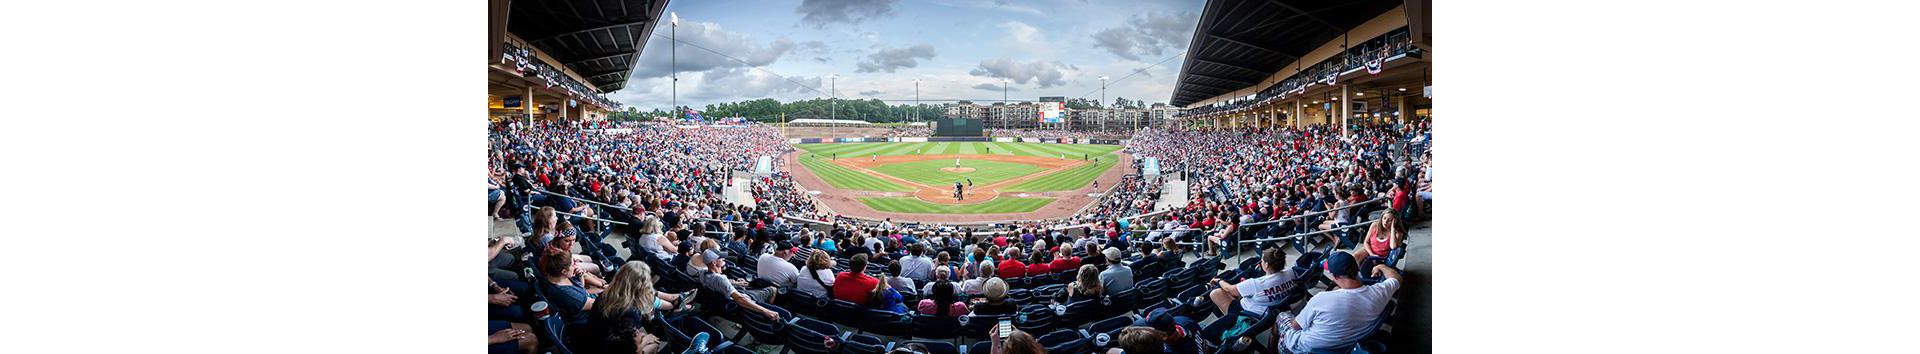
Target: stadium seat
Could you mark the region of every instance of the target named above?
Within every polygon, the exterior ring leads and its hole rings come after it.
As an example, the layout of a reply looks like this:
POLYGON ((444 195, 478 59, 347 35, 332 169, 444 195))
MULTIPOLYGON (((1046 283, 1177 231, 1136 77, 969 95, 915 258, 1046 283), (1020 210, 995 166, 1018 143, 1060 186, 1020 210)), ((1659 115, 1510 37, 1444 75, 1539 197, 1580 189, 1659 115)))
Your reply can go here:
POLYGON ((1051 307, 1044 305, 1025 305, 1021 309, 1014 318, 1013 325, 1022 330, 1032 333, 1046 333, 1051 331, 1056 328, 1058 317, 1056 313, 1051 307))
POLYGON ((778 303, 782 303, 793 312, 818 318, 824 318, 827 311, 827 306, 831 300, 827 298, 819 297, 800 291, 794 291, 779 295, 778 303))
POLYGON ((825 319, 835 323, 850 326, 856 326, 860 320, 864 310, 860 305, 849 301, 833 299, 829 301, 827 308, 825 319))
POLYGON ((683 316, 676 319, 670 326, 666 326, 672 337, 668 342, 665 351, 678 353, 687 350, 692 343, 693 336, 699 333, 708 333, 708 339, 705 349, 710 351, 726 341, 723 333, 697 316, 683 316))
POLYGON ((947 316, 916 314, 912 316, 911 337, 915 338, 938 339, 954 339, 960 335, 961 328, 957 318, 947 316))
POLYGON ((909 344, 920 344, 926 346, 928 350, 927 354, 957 354, 961 353, 960 347, 952 343, 932 341, 905 341, 907 342, 896 343, 895 348, 903 347, 909 344))
POLYGON ((1006 292, 1009 301, 1018 304, 1032 303, 1034 298, 1032 290, 1028 289, 1011 289, 1006 292))
POLYGON ((788 351, 804 354, 834 354, 839 347, 841 332, 832 324, 804 317, 799 317, 790 322, 784 347, 788 351))
POLYGON ((892 344, 884 341, 878 337, 865 334, 843 334, 841 341, 840 354, 884 354, 891 350, 892 344))
POLYGON ((795 317, 792 312, 775 305, 763 303, 758 304, 763 307, 780 315, 781 320, 773 320, 760 315, 750 314, 742 315, 742 327, 740 332, 732 341, 739 343, 745 343, 741 340, 750 334, 754 342, 769 345, 783 345, 785 332, 787 325, 786 321, 795 317))
POLYGON ((1131 325, 1141 318, 1137 316, 1128 315, 1124 315, 1110 318, 1089 324, 1086 328, 1087 334, 1105 334, 1110 338, 1117 338, 1119 331, 1131 325))
POLYGON ((1107 300, 1103 299, 1088 299, 1067 303, 1063 309, 1056 312, 1056 321, 1060 327, 1077 327, 1105 317, 1104 312, 1105 305, 1103 303, 1107 300))
POLYGON ((1046 349, 1047 353, 1061 353, 1065 354, 1084 353, 1091 351, 1090 341, 1082 332, 1064 329, 1037 337, 1038 342, 1046 349))
POLYGON ((1126 313, 1134 309, 1139 300, 1138 287, 1121 291, 1112 292, 1105 297, 1107 301, 1103 304, 1100 318, 1124 315, 1126 313))
POLYGON ((550 347, 551 353, 558 354, 571 354, 572 352, 566 345, 566 321, 563 317, 556 314, 540 320, 539 337, 540 342, 550 347))
POLYGON ((967 315, 959 318, 958 322, 961 327, 960 335, 972 338, 987 338, 988 331, 1000 321, 1015 317, 1010 315, 1003 316, 999 315, 967 315))
POLYGON ((888 310, 868 308, 864 310, 863 315, 858 321, 856 328, 863 332, 892 337, 909 337, 912 333, 913 318, 910 314, 896 313, 888 310))
POLYGON ((982 340, 970 345, 966 346, 966 352, 969 354, 990 354, 992 353, 990 340, 982 340))
POLYGON ((1145 281, 1138 283, 1134 289, 1138 295, 1135 304, 1134 309, 1138 310, 1151 306, 1165 298, 1166 280, 1162 278, 1152 278, 1145 281))

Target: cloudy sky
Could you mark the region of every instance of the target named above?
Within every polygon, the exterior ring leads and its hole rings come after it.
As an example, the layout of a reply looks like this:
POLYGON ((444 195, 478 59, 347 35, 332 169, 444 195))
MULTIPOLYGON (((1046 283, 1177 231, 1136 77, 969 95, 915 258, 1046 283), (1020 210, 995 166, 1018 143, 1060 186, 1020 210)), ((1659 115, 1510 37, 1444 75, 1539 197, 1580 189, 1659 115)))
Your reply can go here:
MULTIPOLYGON (((1044 95, 1099 99, 1100 76, 1110 76, 1107 103, 1117 96, 1163 103, 1168 99, 1204 0, 1141 1, 1075 0, 682 0, 671 2, 667 10, 679 14, 677 67, 680 73, 679 103, 693 106, 762 98, 790 101, 829 96, 829 75, 839 74, 836 91, 841 98, 914 99, 913 79, 921 79, 920 96, 925 104, 957 99, 1000 100, 1002 79, 1010 81, 1010 100, 1030 100, 1044 95)), ((644 109, 668 107, 670 97, 669 25, 663 20, 646 47, 626 89, 609 94, 612 99, 644 109)))

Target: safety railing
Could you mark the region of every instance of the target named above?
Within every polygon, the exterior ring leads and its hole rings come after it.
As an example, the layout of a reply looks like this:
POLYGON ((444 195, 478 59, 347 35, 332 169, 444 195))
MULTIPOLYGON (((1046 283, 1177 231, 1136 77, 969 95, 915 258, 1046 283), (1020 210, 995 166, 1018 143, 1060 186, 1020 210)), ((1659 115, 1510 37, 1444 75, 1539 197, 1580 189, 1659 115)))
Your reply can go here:
POLYGON ((1299 219, 1336 212, 1345 209, 1353 208, 1387 200, 1386 196, 1350 204, 1330 209, 1270 220, 1251 223, 1243 223, 1239 226, 1257 226, 1299 219))
POLYGON ((596 205, 612 208, 631 211, 630 207, 621 206, 604 203, 582 198, 570 196, 565 194, 539 189, 535 189, 535 191, 545 194, 569 198, 573 200, 596 205))
POLYGON ((620 225, 630 225, 629 223, 618 221, 606 219, 575 214, 565 212, 555 211, 556 214, 566 216, 585 219, 593 220, 615 224, 620 225))

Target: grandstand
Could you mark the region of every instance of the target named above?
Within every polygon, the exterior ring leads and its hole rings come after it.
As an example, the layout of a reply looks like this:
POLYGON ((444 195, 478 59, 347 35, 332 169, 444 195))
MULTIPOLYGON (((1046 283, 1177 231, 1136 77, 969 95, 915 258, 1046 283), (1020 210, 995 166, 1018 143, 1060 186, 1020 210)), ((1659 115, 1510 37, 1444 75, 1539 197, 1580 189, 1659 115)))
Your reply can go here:
MULTIPOLYGON (((1213 0, 1206 4, 1171 98, 1182 110, 1175 123, 1123 131, 990 129, 991 138, 1045 141, 1041 148, 999 141, 929 142, 926 126, 872 127, 862 121, 797 120, 783 124, 714 125, 592 121, 600 108, 576 108, 535 116, 527 106, 489 131, 491 322, 534 332, 493 350, 552 353, 662 352, 779 353, 886 353, 910 348, 919 353, 1104 353, 1116 349, 1181 353, 1399 353, 1427 351, 1430 269, 1431 129, 1428 97, 1403 93, 1426 85, 1424 27, 1401 1, 1370 1, 1334 4, 1295 0, 1253 1, 1213 0), (963 216, 858 217, 833 208, 832 197, 877 192, 819 188, 814 175, 851 167, 897 168, 881 158, 917 163, 930 153, 959 167, 961 154, 1048 165, 1064 193, 1085 196, 1058 216, 967 220, 963 216), (1155 160, 1155 176, 1106 167, 1148 157, 1155 160), (911 144, 897 145, 816 144, 821 138, 911 144), (998 340, 1002 321, 1019 333, 998 340), (1087 151, 1085 161, 1067 159, 1066 151, 1087 151), (790 161, 763 165, 768 155, 790 161)), ((553 24, 503 28, 506 41, 530 58, 559 63, 532 77, 577 81, 583 92, 533 92, 529 76, 492 64, 494 84, 533 100, 592 99, 625 83, 575 72, 611 70, 606 78, 624 78, 632 66, 585 68, 596 60, 540 39, 573 36, 615 39, 600 50, 637 54, 646 35, 665 3, 632 2, 633 19, 563 18, 564 1, 512 3, 513 20, 553 24)), ((867 179, 946 181, 911 172, 867 179)), ((1044 176, 999 175, 1006 180, 1044 176)))

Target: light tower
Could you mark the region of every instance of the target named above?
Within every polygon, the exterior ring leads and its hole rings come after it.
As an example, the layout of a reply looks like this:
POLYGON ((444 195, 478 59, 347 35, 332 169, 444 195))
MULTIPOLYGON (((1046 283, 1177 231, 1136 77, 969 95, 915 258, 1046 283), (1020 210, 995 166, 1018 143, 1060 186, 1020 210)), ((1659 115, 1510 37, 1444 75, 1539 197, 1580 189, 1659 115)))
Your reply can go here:
POLYGON ((673 121, 679 121, 684 113, 677 105, 677 28, 678 18, 676 12, 670 12, 670 59, 671 81, 670 85, 671 99, 671 109, 673 111, 673 121))

